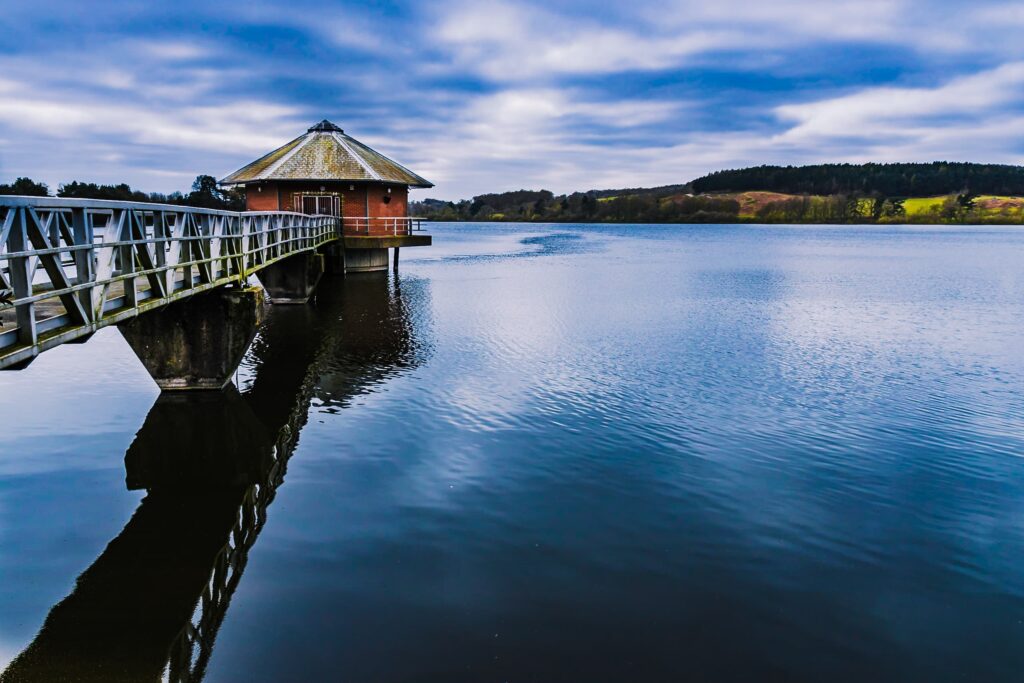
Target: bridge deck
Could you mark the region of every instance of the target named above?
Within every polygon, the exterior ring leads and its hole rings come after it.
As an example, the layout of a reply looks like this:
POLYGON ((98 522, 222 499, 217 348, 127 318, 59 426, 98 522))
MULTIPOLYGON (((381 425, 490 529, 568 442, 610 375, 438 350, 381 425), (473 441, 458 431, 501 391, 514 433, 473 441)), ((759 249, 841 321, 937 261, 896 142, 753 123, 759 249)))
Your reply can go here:
MULTIPOLYGON (((55 293, 49 298, 39 300, 35 302, 34 307, 37 322, 67 315, 68 311, 55 293)), ((17 318, 15 306, 11 306, 0 308, 0 333, 12 333, 17 327, 17 318)), ((118 281, 111 284, 108 295, 109 299, 115 301, 124 299, 126 289, 123 282, 118 281)), ((153 298, 151 289, 147 284, 136 288, 141 301, 153 298)), ((175 289, 183 289, 184 276, 177 276, 175 280, 175 289)), ((49 290, 38 287, 34 290, 37 295, 44 294, 49 290)), ((199 284, 197 276, 194 280, 194 284, 199 284)))

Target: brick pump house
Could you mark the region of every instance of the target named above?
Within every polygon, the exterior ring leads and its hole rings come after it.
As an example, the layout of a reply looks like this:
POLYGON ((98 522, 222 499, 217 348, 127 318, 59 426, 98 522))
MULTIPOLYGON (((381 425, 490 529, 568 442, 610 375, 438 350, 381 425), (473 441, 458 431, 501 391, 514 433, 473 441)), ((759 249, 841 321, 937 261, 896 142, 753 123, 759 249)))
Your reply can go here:
POLYGON ((309 214, 335 215, 341 218, 343 248, 327 258, 342 261, 333 265, 348 272, 386 270, 388 266, 388 248, 394 248, 397 268, 399 248, 405 246, 425 246, 431 244, 431 236, 420 233, 420 220, 408 217, 408 192, 410 188, 430 188, 433 184, 391 159, 349 136, 339 127, 326 119, 308 129, 306 133, 245 166, 218 182, 221 187, 245 187, 247 211, 292 211, 309 214))

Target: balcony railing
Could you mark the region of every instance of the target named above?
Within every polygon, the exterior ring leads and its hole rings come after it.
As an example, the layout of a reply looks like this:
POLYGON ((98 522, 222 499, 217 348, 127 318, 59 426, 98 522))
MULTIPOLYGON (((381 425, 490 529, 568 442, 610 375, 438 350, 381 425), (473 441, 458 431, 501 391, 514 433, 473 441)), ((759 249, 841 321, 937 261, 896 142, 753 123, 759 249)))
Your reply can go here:
POLYGON ((344 217, 342 221, 343 235, 362 236, 407 236, 424 230, 422 223, 428 219, 416 217, 344 217))

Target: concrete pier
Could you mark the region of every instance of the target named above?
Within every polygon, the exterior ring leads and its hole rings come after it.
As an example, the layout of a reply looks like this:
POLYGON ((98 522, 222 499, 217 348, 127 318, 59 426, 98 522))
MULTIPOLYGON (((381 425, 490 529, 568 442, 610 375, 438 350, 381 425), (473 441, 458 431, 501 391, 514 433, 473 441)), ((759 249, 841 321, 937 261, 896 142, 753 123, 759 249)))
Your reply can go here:
POLYGON ((364 272, 387 271, 389 265, 388 252, 388 248, 374 248, 370 249, 351 249, 346 251, 346 268, 347 272, 364 272))
POLYGON ((343 276, 346 271, 346 251, 343 245, 339 242, 326 245, 321 249, 324 259, 324 265, 325 275, 332 276, 343 276))
POLYGON ((262 288, 241 288, 221 289, 197 295, 141 315, 119 325, 121 333, 160 388, 164 390, 218 390, 228 384, 250 344, 263 317, 264 296, 262 288))
POLYGON ((295 255, 274 263, 259 271, 257 276, 270 298, 272 304, 305 304, 314 292, 317 285, 324 272, 324 255, 316 252, 306 252, 295 255))

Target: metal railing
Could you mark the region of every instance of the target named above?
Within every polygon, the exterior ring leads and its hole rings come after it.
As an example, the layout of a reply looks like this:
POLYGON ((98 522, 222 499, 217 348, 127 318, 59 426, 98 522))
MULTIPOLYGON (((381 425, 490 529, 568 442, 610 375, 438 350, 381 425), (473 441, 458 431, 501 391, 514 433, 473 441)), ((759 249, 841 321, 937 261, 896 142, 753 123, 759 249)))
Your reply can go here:
POLYGON ((343 227, 343 234, 357 236, 389 235, 394 236, 408 236, 415 232, 423 231, 423 222, 428 219, 417 217, 344 217, 342 221, 343 227))
POLYGON ((0 369, 26 361, 48 348, 91 334, 95 330, 202 291, 234 283, 243 284, 250 275, 272 263, 296 253, 313 250, 339 237, 338 217, 282 212, 234 212, 159 204, 35 197, 0 196, 0 369))

